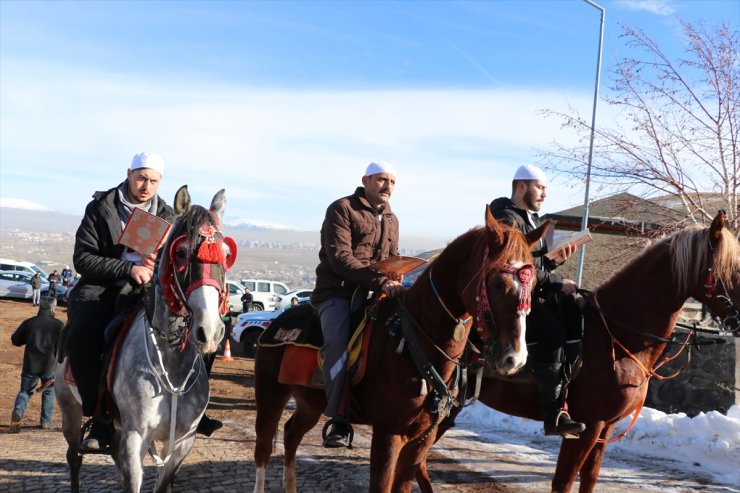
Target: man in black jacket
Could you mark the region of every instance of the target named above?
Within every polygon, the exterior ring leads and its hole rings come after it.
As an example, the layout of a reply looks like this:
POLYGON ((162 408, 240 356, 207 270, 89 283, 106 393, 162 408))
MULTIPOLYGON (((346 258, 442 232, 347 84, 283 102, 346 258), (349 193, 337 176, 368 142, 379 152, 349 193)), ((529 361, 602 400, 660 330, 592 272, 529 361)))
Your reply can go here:
POLYGON ((115 314, 117 296, 127 283, 136 288, 152 281, 155 256, 145 257, 117 243, 121 232, 134 208, 141 208, 170 222, 174 222, 174 211, 157 195, 164 169, 164 162, 158 155, 146 152, 134 156, 131 166, 127 171, 127 179, 114 188, 94 194, 77 231, 73 259, 75 269, 81 276, 68 301, 68 320, 65 347, 71 369, 81 397, 84 416, 94 416, 90 432, 82 444, 82 451, 103 452, 109 447, 112 431, 111 423, 96 411, 102 368, 101 357, 104 347, 104 330, 115 314))
MULTIPOLYGON (((567 390, 563 385, 567 372, 580 354, 582 334, 568 334, 568 328, 558 315, 558 304, 563 297, 575 295, 577 288, 576 282, 551 272, 575 252, 576 247, 570 244, 552 260, 544 256, 548 251, 545 241, 540 239, 540 244, 532 250, 536 269, 537 282, 530 314, 527 319, 527 338, 534 364, 534 372, 539 384, 540 400, 544 415, 544 429, 546 435, 576 436, 586 428, 584 424, 573 421, 564 409, 564 400, 567 390)), ((492 215, 497 219, 517 227, 525 234, 541 226, 538 213, 546 196, 547 180, 543 171, 536 166, 525 165, 516 170, 512 183, 512 198, 500 197, 490 204, 492 215)))
POLYGON ((24 321, 11 336, 11 342, 16 346, 25 346, 20 390, 17 395, 11 419, 10 433, 20 433, 21 422, 30 398, 36 389, 37 384, 41 381, 42 401, 40 424, 43 429, 50 429, 52 425, 53 412, 55 395, 53 381, 56 364, 55 355, 58 340, 64 324, 54 316, 55 299, 51 297, 43 297, 40 301, 40 307, 37 315, 24 321))

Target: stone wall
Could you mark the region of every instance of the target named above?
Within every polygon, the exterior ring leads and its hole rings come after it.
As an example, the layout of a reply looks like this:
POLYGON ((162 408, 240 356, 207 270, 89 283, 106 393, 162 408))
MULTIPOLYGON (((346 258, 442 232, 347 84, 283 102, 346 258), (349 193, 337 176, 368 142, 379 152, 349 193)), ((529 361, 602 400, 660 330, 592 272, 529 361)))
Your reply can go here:
MULTIPOLYGON (((690 347, 691 359, 687 368, 675 378, 660 380, 655 378, 651 379, 645 406, 669 413, 683 412, 692 417, 699 413, 715 410, 724 413, 734 404, 740 404, 740 394, 735 374, 740 375, 737 356, 740 352, 740 338, 702 333, 698 339, 702 341, 714 341, 718 344, 690 347)), ((686 361, 685 353, 674 361, 663 366, 657 373, 663 375, 670 375, 682 367, 686 361)), ((677 328, 676 333, 683 335, 687 332, 677 328)), ((673 353, 677 349, 676 345, 670 352, 673 353)))

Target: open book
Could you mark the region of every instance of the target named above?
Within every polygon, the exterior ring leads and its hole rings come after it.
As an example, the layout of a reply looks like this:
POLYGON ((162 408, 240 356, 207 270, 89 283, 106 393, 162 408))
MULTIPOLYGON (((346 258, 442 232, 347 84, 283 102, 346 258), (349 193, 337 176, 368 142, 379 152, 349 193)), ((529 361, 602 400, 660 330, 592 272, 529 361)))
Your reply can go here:
POLYGON ((555 237, 552 244, 548 246, 548 253, 545 254, 546 257, 552 260, 558 251, 570 244, 574 244, 576 247, 592 241, 592 237, 589 230, 585 229, 571 234, 560 234, 555 237))
POLYGON ((145 256, 155 253, 163 245, 172 226, 169 222, 140 208, 134 208, 117 242, 145 256))

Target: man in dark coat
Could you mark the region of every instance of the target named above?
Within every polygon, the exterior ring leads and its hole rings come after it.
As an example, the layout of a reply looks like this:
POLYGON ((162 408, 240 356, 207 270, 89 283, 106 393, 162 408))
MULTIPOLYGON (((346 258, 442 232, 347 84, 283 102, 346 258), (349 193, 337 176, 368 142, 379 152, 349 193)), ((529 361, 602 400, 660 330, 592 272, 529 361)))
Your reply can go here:
POLYGON ((157 194, 164 171, 164 162, 158 155, 146 152, 134 156, 125 180, 116 187, 93 195, 93 199, 88 205, 76 235, 73 259, 75 269, 81 276, 69 299, 67 332, 64 346, 82 401, 83 416, 94 416, 89 435, 82 442, 82 451, 105 451, 109 446, 113 427, 97 407, 102 368, 101 357, 104 347, 104 330, 115 314, 117 297, 124 286, 129 283, 135 289, 152 281, 155 256, 145 257, 119 244, 118 239, 134 208, 141 208, 170 222, 174 222, 174 211, 157 194))
POLYGON ((21 422, 29 401, 40 380, 42 392, 42 403, 40 421, 41 427, 45 429, 52 429, 52 421, 55 395, 53 381, 56 364, 55 354, 59 337, 64 324, 54 316, 54 309, 57 301, 51 297, 43 297, 40 301, 40 307, 37 315, 24 321, 11 336, 11 342, 16 346, 25 346, 20 390, 17 395, 11 419, 10 433, 20 433, 21 422))
MULTIPOLYGON (((565 353, 569 356, 567 362, 572 363, 579 356, 582 342, 580 333, 568 338, 568 328, 557 314, 557 306, 561 297, 575 295, 577 288, 576 282, 551 272, 575 252, 575 246, 569 245, 552 260, 544 255, 548 252, 545 240, 540 240, 540 244, 532 250, 536 269, 537 282, 530 314, 527 318, 527 340, 530 345, 534 364, 533 369, 539 385, 540 399, 544 415, 544 427, 546 435, 576 436, 585 429, 585 425, 572 420, 564 409, 564 394, 563 381, 567 367, 565 353)), ((511 198, 502 197, 494 200, 490 205, 492 215, 497 219, 519 228, 525 234, 540 226, 538 212, 546 196, 547 180, 543 171, 536 166, 524 165, 519 168, 514 175, 511 198)))
POLYGON ((245 293, 241 297, 241 301, 243 305, 242 308, 242 312, 245 313, 251 311, 253 300, 253 295, 249 288, 245 288, 245 293))
POLYGON ((398 295, 404 288, 400 282, 368 267, 373 263, 398 255, 399 226, 397 218, 391 209, 389 201, 395 186, 396 176, 395 168, 389 163, 376 162, 369 165, 362 179, 363 187, 358 187, 352 195, 337 200, 328 207, 321 231, 320 263, 316 269, 317 279, 310 301, 317 309, 321 320, 324 342, 321 352, 323 360, 323 374, 327 397, 326 415, 330 417, 330 429, 324 442, 324 447, 349 447, 352 433, 347 414, 349 409, 341 409, 340 401, 345 383, 347 348, 350 336, 350 309, 352 295, 358 286, 377 292, 383 291, 390 297, 398 295))

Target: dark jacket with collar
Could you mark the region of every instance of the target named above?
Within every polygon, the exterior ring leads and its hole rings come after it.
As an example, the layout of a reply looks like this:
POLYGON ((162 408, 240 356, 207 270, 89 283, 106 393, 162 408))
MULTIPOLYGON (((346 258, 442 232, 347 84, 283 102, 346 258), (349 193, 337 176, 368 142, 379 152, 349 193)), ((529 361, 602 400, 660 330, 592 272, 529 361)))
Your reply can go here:
MULTIPOLYGON (((119 200, 117 190, 118 186, 106 191, 96 192, 93 196, 93 200, 87 205, 84 216, 76 234, 73 261, 75 269, 82 276, 70 295, 70 306, 79 301, 97 300, 107 290, 112 288, 119 289, 123 282, 130 279, 130 273, 134 264, 130 261, 121 258, 125 247, 117 243, 122 231, 122 225, 117 208, 119 200)), ((174 210, 159 196, 157 215, 170 222, 174 221, 174 210)))
MULTIPOLYGON (((489 207, 494 218, 518 228, 525 234, 531 232, 541 225, 538 214, 531 213, 533 225, 528 221, 528 214, 526 210, 516 207, 511 199, 506 197, 494 199, 489 207)), ((536 269, 537 284, 535 289, 539 293, 557 293, 561 291, 563 282, 563 277, 552 272, 557 266, 555 262, 543 256, 548 250, 544 239, 539 241, 539 246, 532 247, 532 252, 536 269)))
POLYGON ((25 346, 22 372, 39 376, 48 375, 54 371, 56 364, 55 354, 59 337, 64 325, 59 319, 55 318, 51 311, 47 309, 41 309, 37 315, 24 321, 11 336, 11 342, 16 346, 25 346))
POLYGON ((315 305, 332 297, 351 297, 355 289, 358 285, 377 292, 387 279, 386 275, 367 267, 373 263, 398 255, 399 227, 398 219, 392 211, 389 203, 386 204, 382 213, 378 213, 366 200, 364 187, 358 187, 354 194, 337 200, 328 207, 321 231, 321 248, 319 254, 320 262, 316 270, 316 285, 311 297, 311 302, 315 305))

